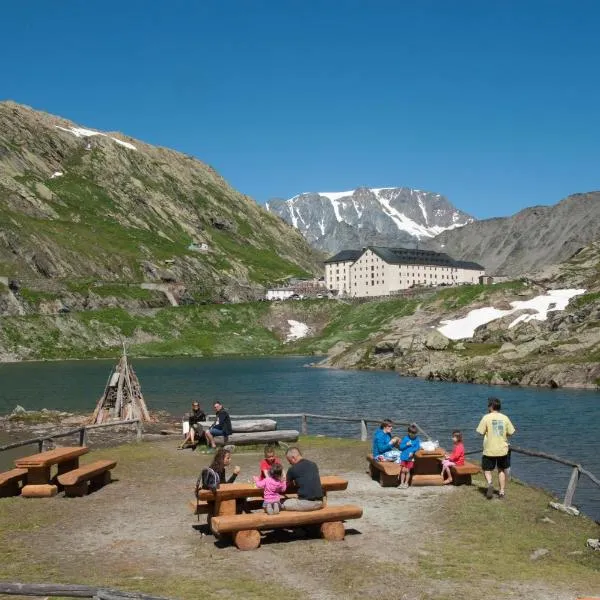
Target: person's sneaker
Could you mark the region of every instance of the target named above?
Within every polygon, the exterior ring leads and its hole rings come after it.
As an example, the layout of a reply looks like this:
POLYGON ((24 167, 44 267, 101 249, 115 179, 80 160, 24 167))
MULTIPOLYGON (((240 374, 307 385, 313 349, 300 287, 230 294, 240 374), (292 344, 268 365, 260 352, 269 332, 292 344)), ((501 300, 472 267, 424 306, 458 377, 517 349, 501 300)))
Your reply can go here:
POLYGON ((504 491, 500 491, 498 496, 501 500, 505 499, 505 493, 504 491))
POLYGON ((491 499, 493 498, 494 490, 493 484, 488 484, 486 492, 486 497, 487 499, 491 499))
POLYGON ((267 504, 266 509, 265 509, 267 514, 269 515, 273 515, 274 513, 274 508, 273 504, 267 504))
POLYGON ((274 514, 279 514, 280 510, 280 508, 279 503, 274 503, 272 506, 273 515, 274 514))

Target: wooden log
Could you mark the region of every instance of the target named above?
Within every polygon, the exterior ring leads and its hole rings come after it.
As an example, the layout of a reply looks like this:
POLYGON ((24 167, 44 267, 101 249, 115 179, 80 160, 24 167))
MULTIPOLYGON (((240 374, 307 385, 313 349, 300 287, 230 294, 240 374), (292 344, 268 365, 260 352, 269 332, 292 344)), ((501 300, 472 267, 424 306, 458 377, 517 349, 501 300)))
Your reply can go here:
MULTIPOLYGON (((200 490, 198 495, 200 500, 207 501, 214 501, 218 498, 222 500, 252 497, 263 497, 263 490, 252 484, 246 483, 225 483, 220 486, 216 494, 209 490, 200 490)), ((325 493, 332 491, 345 491, 349 485, 347 480, 337 476, 321 476, 321 485, 325 493)), ((290 486, 286 492, 286 496, 296 492, 297 488, 290 486)))
POLYGON ((443 478, 441 474, 414 474, 411 479, 411 486, 436 486, 443 485, 443 478))
POLYGON ((326 522, 320 525, 320 531, 323 538, 329 541, 343 541, 345 537, 345 528, 343 522, 339 521, 335 521, 331 522, 326 522))
POLYGON ((379 471, 379 482, 382 487, 394 487, 399 484, 399 480, 398 475, 391 475, 383 471, 379 471))
POLYGON ((27 470, 27 485, 42 485, 46 484, 50 481, 51 467, 49 466, 44 466, 40 467, 29 467, 27 470))
POLYGON ((24 497, 52 497, 56 495, 58 491, 57 485, 43 484, 36 484, 30 485, 28 484, 23 487, 20 494, 24 497))
POLYGON ((238 531, 233 534, 233 542, 238 549, 244 551, 253 550, 259 547, 261 539, 259 531, 255 529, 250 530, 244 530, 238 531))
POLYGON ((283 511, 276 515, 268 515, 263 512, 225 516, 214 516, 211 520, 211 527, 214 533, 221 534, 250 529, 274 529, 324 523, 330 521, 339 521, 360 518, 363 512, 361 507, 354 505, 329 505, 326 507, 318 510, 306 512, 294 511, 283 511))
MULTIPOLYGON (((228 437, 227 444, 243 445, 276 443, 281 441, 284 442, 297 442, 300 433, 296 430, 275 430, 273 431, 265 431, 241 433, 234 433, 228 437)), ((217 436, 214 438, 216 445, 225 445, 224 436, 217 436)))
POLYGON ((90 586, 74 584, 38 584, 18 583, 0 582, 0 595, 22 596, 35 596, 39 597, 50 596, 92 598, 99 588, 90 586))
MULTIPOLYGON (((253 420, 232 420, 232 427, 233 433, 243 433, 254 432, 273 431, 277 429, 277 421, 270 419, 255 419, 253 420)), ((204 421, 199 423, 204 429, 208 429, 213 425, 214 421, 204 421)))
POLYGON ((64 486, 65 497, 83 497, 89 493, 89 485, 87 481, 82 481, 75 484, 67 486, 64 486))

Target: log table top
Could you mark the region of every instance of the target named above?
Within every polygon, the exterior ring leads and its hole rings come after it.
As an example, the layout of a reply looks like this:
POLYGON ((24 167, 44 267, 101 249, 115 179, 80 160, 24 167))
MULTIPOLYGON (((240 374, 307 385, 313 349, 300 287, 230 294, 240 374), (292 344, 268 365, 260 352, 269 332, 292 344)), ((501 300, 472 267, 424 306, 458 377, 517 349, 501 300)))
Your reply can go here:
POLYGON ((20 458, 15 460, 15 466, 19 468, 29 468, 48 467, 55 464, 59 464, 63 462, 71 461, 88 452, 89 448, 86 446, 81 446, 77 447, 67 447, 51 450, 20 458))
MULTIPOLYGON (((198 496, 198 500, 212 502, 216 500, 223 500, 244 499, 250 497, 262 497, 264 490, 256 487, 253 483, 224 483, 214 492, 207 490, 200 490, 198 496)), ((348 481, 338 476, 321 476, 321 483, 324 493, 331 491, 341 491, 347 489, 348 481)), ((297 492, 296 486, 290 486, 285 492, 292 494, 297 492)))

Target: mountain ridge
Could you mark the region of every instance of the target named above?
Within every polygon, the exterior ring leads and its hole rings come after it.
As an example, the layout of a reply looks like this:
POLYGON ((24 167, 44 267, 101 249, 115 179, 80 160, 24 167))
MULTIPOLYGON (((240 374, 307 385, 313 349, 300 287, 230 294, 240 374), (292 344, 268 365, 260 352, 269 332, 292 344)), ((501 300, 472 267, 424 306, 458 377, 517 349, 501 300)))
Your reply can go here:
POLYGON ((368 188, 360 187, 346 192, 315 192, 299 194, 287 200, 273 199, 265 204, 266 209, 278 215, 301 232, 313 247, 333 253, 346 248, 358 248, 370 245, 413 245, 424 239, 430 238, 447 229, 460 227, 472 221, 472 217, 457 209, 441 194, 403 187, 368 188))
POLYGON ((464 226, 459 231, 446 231, 423 243, 428 249, 446 252, 455 258, 473 260, 484 265, 491 275, 518 276, 567 260, 582 247, 600 238, 600 191, 573 194, 552 205, 539 205, 525 208, 511 216, 479 220, 464 226))
POLYGON ((320 255, 311 249, 299 233, 245 195, 232 188, 212 167, 186 154, 140 141, 118 132, 106 132, 81 126, 66 119, 9 101, 0 103, 0 276, 58 280, 91 279, 106 281, 133 282, 175 280, 200 286, 206 296, 235 300, 257 297, 265 286, 295 276, 319 273, 320 255))

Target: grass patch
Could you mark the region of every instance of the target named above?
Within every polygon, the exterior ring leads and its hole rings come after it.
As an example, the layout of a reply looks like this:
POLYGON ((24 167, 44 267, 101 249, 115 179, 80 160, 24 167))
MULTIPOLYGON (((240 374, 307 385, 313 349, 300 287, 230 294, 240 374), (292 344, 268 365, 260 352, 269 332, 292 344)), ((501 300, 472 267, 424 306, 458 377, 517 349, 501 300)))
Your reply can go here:
POLYGON ((598 536, 598 527, 590 519, 583 517, 574 518, 549 508, 548 503, 551 498, 548 494, 515 481, 508 484, 506 501, 486 501, 478 488, 484 486, 483 477, 476 477, 474 487, 464 487, 447 496, 442 511, 445 527, 436 540, 433 552, 425 559, 419 560, 419 569, 433 579, 451 579, 463 582, 490 579, 489 565, 494 564, 499 573, 504 573, 506 579, 518 576, 520 581, 543 581, 553 585, 576 581, 580 591, 600 589, 600 557, 595 553, 585 550, 585 539, 598 536), (549 549, 550 553, 536 561, 530 559, 531 552, 539 548, 549 549), (546 516, 552 523, 542 521, 546 516))
POLYGON ((509 281, 491 285, 486 285, 474 284, 454 286, 441 290, 426 304, 440 306, 445 310, 451 310, 464 307, 472 303, 477 300, 483 300, 491 297, 500 292, 507 292, 516 293, 528 289, 526 284, 521 281, 509 281))
POLYGON ((571 301, 571 306, 576 309, 580 308, 587 305, 600 299, 600 292, 592 292, 594 293, 589 293, 577 296, 571 301))
POLYGON ((495 353, 500 349, 501 345, 500 343, 478 343, 474 342, 470 343, 464 343, 464 347, 465 346, 463 350, 456 350, 461 356, 470 357, 484 356, 488 356, 495 353))

